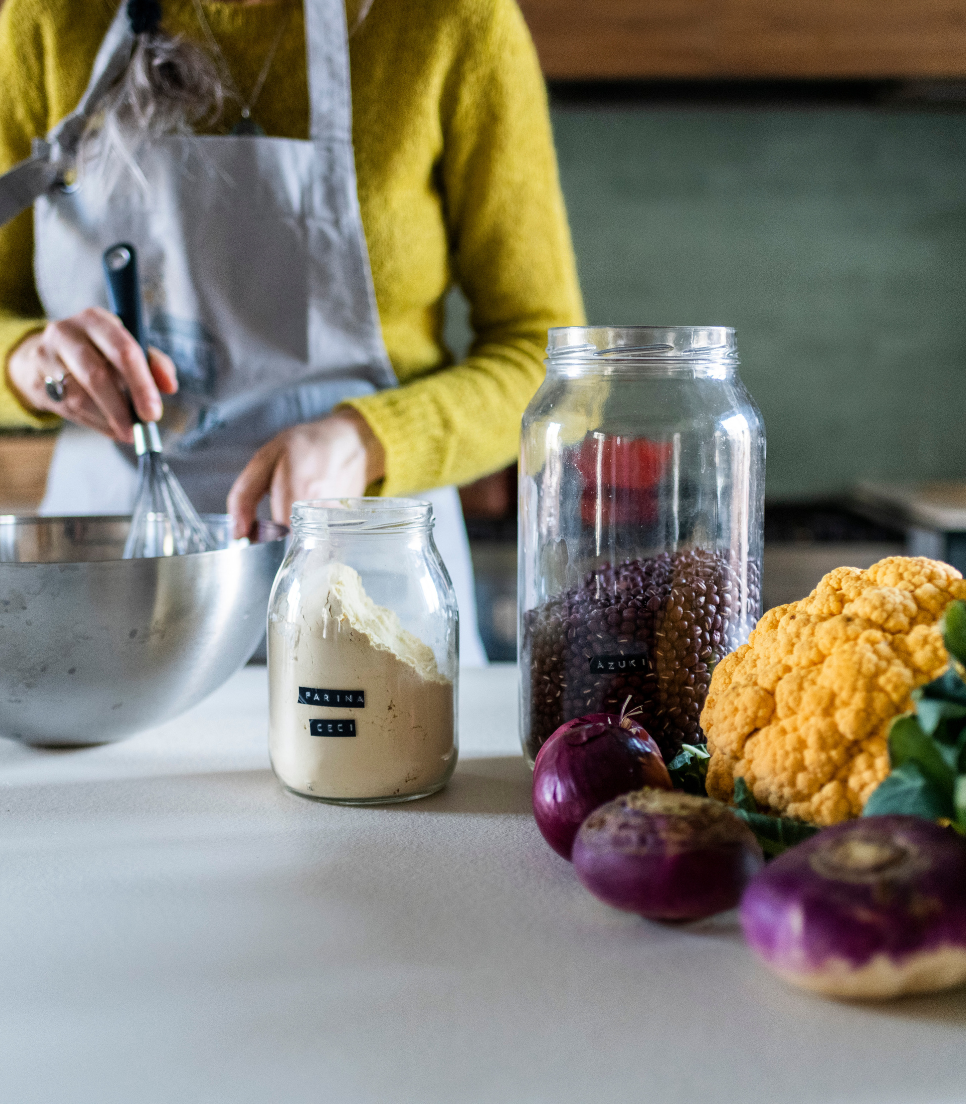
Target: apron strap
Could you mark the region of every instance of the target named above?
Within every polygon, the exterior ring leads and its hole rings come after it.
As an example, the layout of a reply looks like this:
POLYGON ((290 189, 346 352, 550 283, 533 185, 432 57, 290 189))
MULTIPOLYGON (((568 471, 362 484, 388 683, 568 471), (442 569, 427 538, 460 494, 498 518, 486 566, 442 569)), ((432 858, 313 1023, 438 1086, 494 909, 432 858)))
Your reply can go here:
POLYGON ((95 59, 88 84, 74 112, 63 120, 52 132, 51 138, 59 137, 62 129, 73 119, 87 120, 102 97, 121 75, 130 60, 134 45, 134 38, 127 15, 125 0, 121 0, 120 6, 102 42, 95 59))
POLYGON ((118 78, 129 62, 134 41, 126 13, 126 5, 123 1, 97 53, 88 85, 76 109, 65 117, 51 130, 46 141, 35 141, 33 155, 15 166, 0 177, 0 227, 33 204, 36 199, 56 184, 74 164, 79 141, 90 115, 102 97, 118 78))
POLYGON ((19 163, 0 178, 0 226, 5 224, 33 204, 34 200, 54 185, 60 175, 56 166, 50 162, 49 152, 34 156, 19 163))
POLYGON ((307 57, 307 71, 310 105, 310 139, 315 142, 333 138, 351 140, 351 96, 347 26, 344 0, 304 0, 304 11, 307 57))

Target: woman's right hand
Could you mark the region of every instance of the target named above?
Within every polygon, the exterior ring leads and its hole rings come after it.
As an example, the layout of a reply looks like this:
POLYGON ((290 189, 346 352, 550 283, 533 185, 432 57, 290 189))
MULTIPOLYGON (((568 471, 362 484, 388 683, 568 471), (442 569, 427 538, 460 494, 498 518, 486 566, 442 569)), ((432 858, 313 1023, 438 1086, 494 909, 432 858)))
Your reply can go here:
POLYGON ((174 394, 178 388, 175 365, 167 355, 152 348, 147 359, 136 341, 112 312, 94 306, 64 320, 49 323, 43 331, 29 335, 13 351, 7 361, 8 381, 24 405, 39 412, 51 412, 129 445, 134 439, 127 395, 131 395, 137 415, 144 421, 156 421, 162 414, 161 394, 174 394), (64 396, 59 402, 49 396, 45 387, 45 377, 64 378, 64 396))

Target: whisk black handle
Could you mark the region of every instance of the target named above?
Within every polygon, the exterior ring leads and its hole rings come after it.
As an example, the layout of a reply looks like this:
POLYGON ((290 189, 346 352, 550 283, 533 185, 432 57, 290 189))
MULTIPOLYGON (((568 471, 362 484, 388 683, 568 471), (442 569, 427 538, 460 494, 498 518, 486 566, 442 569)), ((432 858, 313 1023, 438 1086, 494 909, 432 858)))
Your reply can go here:
MULTIPOLYGON (((119 243, 105 250, 102 258, 111 308, 138 343, 147 357, 147 349, 143 336, 143 323, 136 251, 131 243, 119 243)), ((161 452, 161 441, 155 422, 143 422, 137 414, 129 394, 128 405, 134 428, 134 446, 137 455, 161 452)))
POLYGON ((138 342, 147 356, 147 351, 143 335, 143 322, 136 250, 132 244, 118 242, 103 253, 103 264, 111 308, 118 316, 126 328, 138 342))

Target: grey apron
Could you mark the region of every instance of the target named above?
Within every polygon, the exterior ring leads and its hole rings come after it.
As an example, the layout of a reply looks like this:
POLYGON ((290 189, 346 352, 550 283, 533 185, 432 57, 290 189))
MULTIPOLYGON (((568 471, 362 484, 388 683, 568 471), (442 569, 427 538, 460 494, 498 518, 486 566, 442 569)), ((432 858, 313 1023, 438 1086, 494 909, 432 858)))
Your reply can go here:
MULTIPOLYGON (((128 62, 133 42, 123 2, 97 54, 89 84, 76 110, 35 146, 34 156, 0 179, 0 225, 34 200, 35 281, 48 318, 66 318, 92 305, 108 306, 100 256, 113 243, 130 240, 138 251, 148 341, 171 355, 178 367, 179 394, 166 399, 161 427, 166 457, 199 511, 223 513, 228 489, 256 449, 287 427, 319 419, 341 400, 397 385, 382 339, 357 194, 351 132, 349 65, 344 0, 306 0, 305 11, 310 119, 310 140, 249 136, 170 136, 146 145, 137 153, 141 180, 128 170, 100 164, 87 165, 77 188, 59 185, 74 164, 78 140, 91 111, 128 62)), ((42 511, 48 514, 130 512, 136 487, 131 455, 92 431, 68 425, 57 443, 42 511)), ((454 488, 432 493, 437 515, 437 542, 454 578, 461 612, 464 661, 485 661, 477 634, 468 544, 454 488)))

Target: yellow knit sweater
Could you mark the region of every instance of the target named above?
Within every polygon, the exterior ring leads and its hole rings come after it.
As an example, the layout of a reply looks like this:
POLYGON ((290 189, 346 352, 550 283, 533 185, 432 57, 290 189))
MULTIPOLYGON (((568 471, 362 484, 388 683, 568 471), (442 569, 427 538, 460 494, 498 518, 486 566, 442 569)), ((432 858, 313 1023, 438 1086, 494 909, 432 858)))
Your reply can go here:
MULTIPOLYGON (((385 343, 401 386, 350 403, 364 416, 387 451, 383 494, 392 495, 468 481, 504 465, 516 455, 520 415, 543 376, 541 363, 548 327, 581 323, 582 309, 551 137, 544 88, 529 36, 514 0, 377 0, 350 40, 353 129, 359 196, 385 343), (456 365, 442 340, 444 296, 455 280, 469 299, 474 340, 467 359, 456 365)), ((87 83, 94 57, 120 0, 7 0, 0 11, 0 172, 30 154, 30 144, 75 107, 87 83)), ((252 116, 270 135, 307 138, 308 105, 302 8, 298 0, 276 0, 249 5, 204 0, 205 13, 242 95, 253 87, 287 5, 296 4, 252 116)), ((23 337, 43 323, 32 271, 33 236, 30 211, 0 230, 0 366, 23 337)), ((164 0, 164 28, 204 43, 192 0, 164 0)), ((0 382, 0 425, 38 425, 0 382)), ((212 132, 227 132, 239 117, 236 103, 212 132)), ((347 19, 353 24, 359 0, 347 0, 347 19)))

